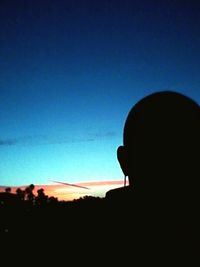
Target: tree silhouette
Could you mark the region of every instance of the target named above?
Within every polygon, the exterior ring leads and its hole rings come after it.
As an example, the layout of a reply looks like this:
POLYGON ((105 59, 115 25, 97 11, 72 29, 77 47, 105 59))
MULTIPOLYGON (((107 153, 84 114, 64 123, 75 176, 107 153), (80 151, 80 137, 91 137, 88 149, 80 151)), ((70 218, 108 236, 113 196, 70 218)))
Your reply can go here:
POLYGON ((11 188, 10 187, 6 187, 5 190, 6 193, 11 193, 11 188))
POLYGON ((30 184, 29 186, 25 188, 25 190, 26 200, 27 200, 31 203, 33 203, 35 198, 35 196, 33 192, 33 191, 35 187, 33 184, 30 184))
POLYGON ((36 203, 39 205, 43 205, 47 203, 48 197, 49 196, 45 195, 44 190, 45 189, 41 188, 37 190, 37 194, 38 194, 36 198, 36 203))
POLYGON ((17 188, 16 193, 16 194, 19 200, 20 199, 22 201, 24 201, 25 195, 25 191, 20 188, 17 188))

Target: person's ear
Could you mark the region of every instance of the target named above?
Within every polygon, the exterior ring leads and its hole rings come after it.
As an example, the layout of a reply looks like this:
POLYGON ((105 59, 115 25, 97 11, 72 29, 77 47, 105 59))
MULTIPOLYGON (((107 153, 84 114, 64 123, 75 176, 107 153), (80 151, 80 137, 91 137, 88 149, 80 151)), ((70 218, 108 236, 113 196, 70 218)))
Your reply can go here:
POLYGON ((128 160, 126 148, 123 146, 119 146, 117 150, 117 157, 122 170, 125 176, 128 176, 129 171, 128 170, 128 160))

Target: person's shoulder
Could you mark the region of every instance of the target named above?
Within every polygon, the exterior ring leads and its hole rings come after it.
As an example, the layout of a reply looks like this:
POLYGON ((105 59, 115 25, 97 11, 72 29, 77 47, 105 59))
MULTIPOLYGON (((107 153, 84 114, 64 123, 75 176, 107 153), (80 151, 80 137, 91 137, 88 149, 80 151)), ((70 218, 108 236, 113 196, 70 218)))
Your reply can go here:
POLYGON ((130 186, 124 186, 126 187, 121 187, 114 189, 108 191, 105 196, 105 204, 106 210, 108 213, 108 217, 115 218, 117 217, 120 220, 124 220, 125 218, 130 221, 131 219, 133 212, 136 217, 141 207, 139 201, 138 202, 137 192, 136 192, 134 187, 130 186))
POLYGON ((122 201, 130 198, 134 196, 133 188, 129 186, 124 186, 126 187, 121 187, 109 190, 108 192, 107 190, 105 197, 107 201, 122 201))

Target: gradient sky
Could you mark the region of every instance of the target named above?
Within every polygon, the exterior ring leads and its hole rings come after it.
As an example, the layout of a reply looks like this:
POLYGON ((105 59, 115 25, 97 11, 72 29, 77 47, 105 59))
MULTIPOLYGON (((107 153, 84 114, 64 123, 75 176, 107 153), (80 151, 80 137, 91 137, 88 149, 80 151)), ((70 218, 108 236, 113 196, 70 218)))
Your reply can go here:
POLYGON ((190 96, 198 102, 200 101, 200 33, 200 1, 187 0, 140 1, 130 0, 48 0, 0 0, 0 7, 0 185, 18 186, 32 183, 37 184, 50 184, 52 179, 72 183, 79 183, 87 181, 106 181, 121 180, 123 176, 116 158, 116 149, 122 142, 122 135, 124 122, 129 110, 139 99, 152 92, 163 90, 174 90, 190 96))

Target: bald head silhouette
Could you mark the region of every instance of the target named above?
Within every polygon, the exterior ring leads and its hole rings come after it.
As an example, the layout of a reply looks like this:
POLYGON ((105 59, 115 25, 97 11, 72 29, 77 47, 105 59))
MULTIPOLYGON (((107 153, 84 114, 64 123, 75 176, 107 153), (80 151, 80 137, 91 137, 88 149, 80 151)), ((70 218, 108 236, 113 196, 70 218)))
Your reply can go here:
POLYGON ((129 255, 148 255, 153 256, 153 263, 160 257, 159 265, 163 260, 171 263, 175 260, 180 263, 180 259, 185 263, 185 258, 192 259, 199 257, 198 247, 196 245, 199 240, 199 164, 200 138, 200 109, 198 104, 190 98, 182 94, 170 91, 154 93, 145 97, 133 106, 128 115, 124 125, 123 144, 117 148, 117 156, 122 170, 129 180, 129 185, 108 191, 106 195, 108 211, 108 219, 110 232, 115 224, 117 229, 128 229, 127 233, 118 233, 117 238, 113 237, 115 234, 110 238, 112 246, 120 237, 131 251, 129 255))
POLYGON ((190 98, 182 94, 170 91, 164 91, 154 93, 145 97, 133 106, 129 113, 124 126, 123 145, 118 148, 117 155, 122 171, 129 178, 129 188, 141 193, 142 194, 150 194, 155 196, 159 194, 164 197, 167 194, 173 196, 178 194, 183 195, 189 193, 192 195, 198 182, 199 172, 199 157, 198 157, 200 145, 200 112, 199 105, 190 98))

